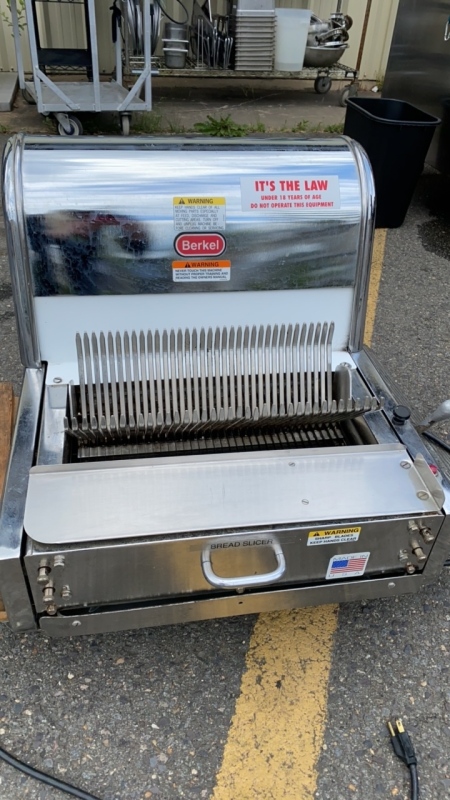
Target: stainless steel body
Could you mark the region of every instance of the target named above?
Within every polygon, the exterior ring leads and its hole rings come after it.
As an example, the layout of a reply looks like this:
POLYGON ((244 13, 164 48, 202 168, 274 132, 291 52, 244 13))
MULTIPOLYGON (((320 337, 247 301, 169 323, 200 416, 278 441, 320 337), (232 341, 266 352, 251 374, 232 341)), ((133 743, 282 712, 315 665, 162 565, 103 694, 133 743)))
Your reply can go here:
POLYGON ((17 136, 6 151, 3 174, 6 223, 22 356, 26 371, 0 522, 0 582, 12 629, 39 627, 54 636, 111 630, 414 591, 437 573, 448 549, 448 487, 409 421, 399 423, 393 391, 362 345, 374 211, 372 178, 364 152, 346 139, 289 141, 134 140, 126 149, 115 140, 73 142, 17 136))
POLYGON ((427 162, 446 174, 450 173, 450 106, 449 102, 450 84, 450 42, 448 38, 448 24, 450 5, 433 0, 426 3, 418 3, 411 0, 400 0, 383 89, 383 96, 406 101, 441 119, 442 123, 436 130, 427 158, 427 162))

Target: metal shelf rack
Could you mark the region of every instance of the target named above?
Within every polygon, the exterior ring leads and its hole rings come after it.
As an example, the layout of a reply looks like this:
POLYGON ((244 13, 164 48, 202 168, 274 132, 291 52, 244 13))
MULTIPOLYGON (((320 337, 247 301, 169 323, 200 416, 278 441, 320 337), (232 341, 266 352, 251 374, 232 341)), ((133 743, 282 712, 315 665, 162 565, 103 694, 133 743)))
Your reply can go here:
POLYGON ((143 0, 143 33, 144 49, 140 74, 134 85, 129 89, 123 85, 122 52, 122 42, 118 23, 116 19, 115 66, 115 80, 100 81, 95 10, 95 0, 80 0, 79 4, 84 4, 87 47, 82 49, 68 49, 41 47, 36 6, 38 2, 66 4, 73 4, 73 0, 25 0, 25 5, 29 43, 32 62, 32 81, 26 80, 21 54, 19 25, 16 0, 11 0, 11 13, 20 87, 25 97, 36 104, 39 112, 45 116, 53 114, 58 121, 58 132, 62 135, 78 135, 82 133, 82 123, 75 114, 79 112, 117 112, 120 117, 122 132, 126 136, 129 132, 132 111, 147 111, 151 109, 151 54, 150 37, 151 33, 150 0, 143 0), (76 64, 86 69, 86 81, 70 81, 51 79, 46 72, 46 67, 72 66, 76 64))

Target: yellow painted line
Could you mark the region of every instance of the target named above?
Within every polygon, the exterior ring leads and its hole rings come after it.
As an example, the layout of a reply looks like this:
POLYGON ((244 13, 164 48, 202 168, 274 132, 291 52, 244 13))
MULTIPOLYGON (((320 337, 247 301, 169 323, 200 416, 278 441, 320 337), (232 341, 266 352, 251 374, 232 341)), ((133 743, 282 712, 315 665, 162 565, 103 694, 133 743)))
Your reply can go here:
POLYGON ((223 763, 218 775, 213 800, 250 800, 257 797, 263 800, 305 800, 313 797, 316 786, 316 763, 321 752, 326 714, 327 692, 333 637, 336 628, 338 606, 333 605, 260 615, 251 638, 239 697, 224 753, 223 763))
POLYGON ((373 249, 371 270, 365 328, 364 341, 366 345, 370 346, 372 341, 381 278, 386 241, 387 229, 377 229, 375 232, 373 249))
MULTIPOLYGON (((317 786, 317 763, 322 749, 326 719, 328 688, 334 634, 336 630, 338 605, 332 605, 259 615, 250 642, 239 696, 226 743, 221 767, 217 777, 212 800, 313 800, 317 786)), ((387 231, 377 229, 375 236, 364 342, 370 345, 373 333, 387 231)))

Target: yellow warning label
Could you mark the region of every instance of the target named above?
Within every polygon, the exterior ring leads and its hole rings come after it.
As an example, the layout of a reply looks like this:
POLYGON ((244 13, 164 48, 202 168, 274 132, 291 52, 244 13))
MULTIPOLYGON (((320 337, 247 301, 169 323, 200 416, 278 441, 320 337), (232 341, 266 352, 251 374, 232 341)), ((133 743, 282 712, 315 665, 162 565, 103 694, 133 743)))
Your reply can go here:
POLYGON ((361 532, 361 526, 356 526, 354 527, 349 527, 333 529, 318 530, 309 532, 307 546, 342 543, 357 541, 361 532))
POLYGON ((225 205, 225 197, 198 197, 186 196, 184 197, 173 197, 173 205, 204 206, 225 205))

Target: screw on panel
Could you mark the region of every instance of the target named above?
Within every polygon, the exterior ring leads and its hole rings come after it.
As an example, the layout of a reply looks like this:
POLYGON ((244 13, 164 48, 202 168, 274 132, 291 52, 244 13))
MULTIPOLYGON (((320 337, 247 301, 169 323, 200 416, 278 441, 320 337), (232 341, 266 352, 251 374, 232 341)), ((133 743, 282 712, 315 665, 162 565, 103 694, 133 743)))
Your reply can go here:
POLYGON ((62 383, 62 378, 60 377, 56 377, 53 379, 53 383, 57 384, 62 383))
POLYGON ((46 609, 47 614, 52 616, 57 614, 57 608, 56 604, 52 603, 54 604, 49 604, 46 609))
POLYGON ((72 626, 75 627, 81 626, 81 624, 82 624, 80 620, 75 620, 72 622, 72 626))
POLYGON ((42 559, 39 561, 39 565, 37 579, 38 584, 46 584, 48 581, 48 576, 51 570, 47 559, 42 559))
POLYGON ((70 587, 67 585, 66 585, 62 587, 61 592, 61 597, 65 599, 71 598, 72 594, 70 587))
POLYGON ((408 574, 412 575, 413 574, 416 572, 416 567, 412 563, 408 563, 405 568, 407 573, 408 574))
POLYGON ((429 500, 430 496, 430 494, 426 491, 422 491, 422 490, 416 493, 419 500, 425 501, 429 500))
POLYGON ((389 582, 388 584, 388 588, 392 589, 395 588, 396 585, 395 582, 389 582))
POLYGON ((435 538, 435 536, 429 527, 421 527, 420 530, 420 534, 426 544, 429 544, 433 542, 435 538))
POLYGON ((407 562, 408 560, 408 551, 405 549, 403 549, 399 551, 398 558, 400 562, 407 562))
POLYGON ((414 546, 415 542, 412 547, 412 551, 419 562, 421 562, 426 561, 427 557, 422 548, 420 545, 414 546))
POLYGON ((46 604, 53 603, 54 593, 55 593, 55 589, 54 585, 52 581, 48 581, 47 585, 44 587, 43 592, 43 602, 46 604))
POLYGON ((403 459, 400 463, 400 466, 405 469, 410 469, 411 467, 411 462, 404 460, 403 459))
POLYGON ((54 557, 53 563, 53 567, 56 568, 61 568, 65 566, 65 560, 64 556, 60 555, 54 557))

